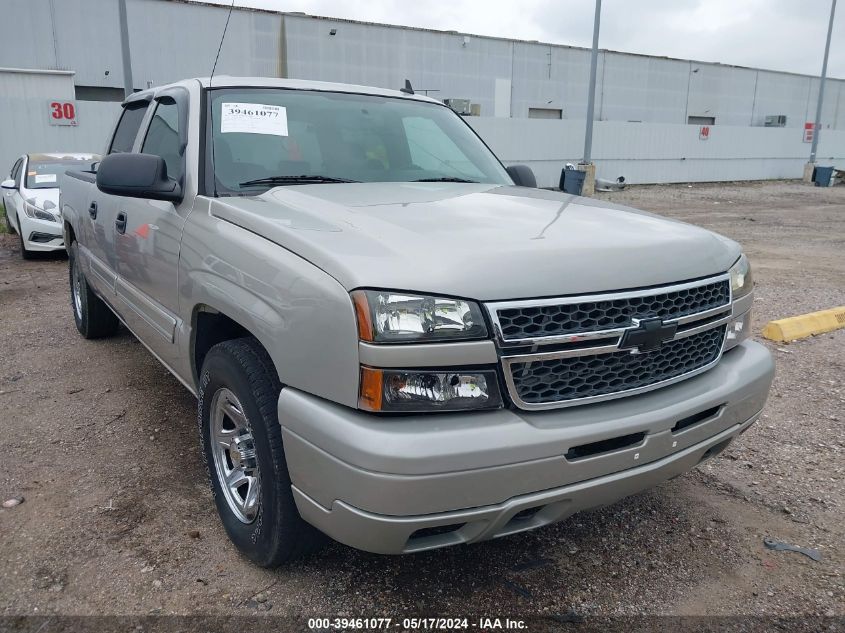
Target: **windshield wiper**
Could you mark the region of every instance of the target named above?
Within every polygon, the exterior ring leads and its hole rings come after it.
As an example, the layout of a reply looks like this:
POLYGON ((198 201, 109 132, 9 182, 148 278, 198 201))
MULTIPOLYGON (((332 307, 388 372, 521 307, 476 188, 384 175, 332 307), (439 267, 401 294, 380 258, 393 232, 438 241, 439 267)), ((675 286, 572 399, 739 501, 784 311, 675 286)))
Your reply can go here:
POLYGON ((477 183, 477 181, 473 180, 456 177, 441 177, 437 178, 432 178, 418 179, 411 182, 444 182, 467 183, 477 183))
POLYGON ((328 183, 350 183, 361 182, 355 180, 318 175, 281 176, 281 175, 250 180, 239 183, 239 186, 264 185, 305 184, 328 183))

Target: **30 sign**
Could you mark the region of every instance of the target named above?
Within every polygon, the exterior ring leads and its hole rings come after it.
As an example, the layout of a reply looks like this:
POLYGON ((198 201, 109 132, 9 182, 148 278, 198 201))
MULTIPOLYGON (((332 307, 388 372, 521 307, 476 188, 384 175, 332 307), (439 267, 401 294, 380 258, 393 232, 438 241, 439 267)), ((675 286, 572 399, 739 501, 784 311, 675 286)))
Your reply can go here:
POLYGON ((50 100, 48 103, 48 117, 50 125, 69 126, 77 126, 77 122, 76 105, 74 101, 50 100))

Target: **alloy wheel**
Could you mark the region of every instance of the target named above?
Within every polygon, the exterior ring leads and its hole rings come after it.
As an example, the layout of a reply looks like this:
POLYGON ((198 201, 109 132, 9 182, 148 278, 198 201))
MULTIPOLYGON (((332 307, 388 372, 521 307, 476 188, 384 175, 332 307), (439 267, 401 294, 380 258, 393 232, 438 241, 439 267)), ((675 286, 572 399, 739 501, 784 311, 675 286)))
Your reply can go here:
POLYGON ((211 405, 210 426, 210 440, 216 473, 223 494, 232 513, 243 523, 252 523, 258 515, 260 497, 260 483, 254 438, 242 406, 236 396, 228 388, 220 388, 214 394, 211 405))

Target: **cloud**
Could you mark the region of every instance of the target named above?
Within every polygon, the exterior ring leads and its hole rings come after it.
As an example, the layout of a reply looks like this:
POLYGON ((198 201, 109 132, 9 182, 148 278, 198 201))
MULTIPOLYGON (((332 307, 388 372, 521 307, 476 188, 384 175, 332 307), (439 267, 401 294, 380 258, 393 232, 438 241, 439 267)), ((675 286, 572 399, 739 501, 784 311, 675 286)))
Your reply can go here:
MULTIPOLYGON (((829 0, 742 0, 603 0, 600 47, 613 50, 756 67, 815 75, 820 73, 830 6, 829 0)), ((351 3, 346 0, 236 0, 236 5, 401 25, 587 47, 591 46, 594 4, 583 0, 522 0, 518 2, 498 0, 450 0, 446 2, 409 2, 405 0, 370 0, 366 3, 351 3)), ((828 76, 845 78, 845 7, 840 7, 835 20, 828 72, 828 76)), ((221 4, 229 4, 229 0, 209 0, 221 4)))

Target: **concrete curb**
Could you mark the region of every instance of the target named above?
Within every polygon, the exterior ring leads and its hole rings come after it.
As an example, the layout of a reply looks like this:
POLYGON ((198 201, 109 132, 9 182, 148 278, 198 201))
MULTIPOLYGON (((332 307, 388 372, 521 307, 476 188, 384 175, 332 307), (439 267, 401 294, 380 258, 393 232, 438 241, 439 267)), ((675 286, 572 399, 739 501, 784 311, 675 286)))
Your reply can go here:
POLYGON ((786 342, 845 328, 845 306, 839 307, 773 321, 769 322, 762 331, 762 335, 769 340, 780 342, 786 342))

